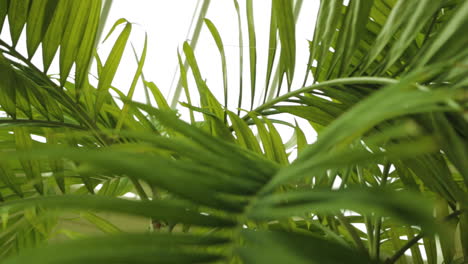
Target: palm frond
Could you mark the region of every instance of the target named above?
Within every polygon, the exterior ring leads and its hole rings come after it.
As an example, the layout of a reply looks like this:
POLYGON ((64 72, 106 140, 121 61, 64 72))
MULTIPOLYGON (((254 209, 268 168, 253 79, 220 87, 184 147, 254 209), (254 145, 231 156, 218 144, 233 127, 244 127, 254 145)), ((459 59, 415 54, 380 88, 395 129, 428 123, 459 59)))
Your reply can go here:
POLYGON ((194 51, 196 40, 182 44, 186 63, 178 53, 180 80, 171 106, 175 104, 183 87, 188 101, 180 104, 190 110, 190 125, 170 106, 156 84, 142 75, 148 46, 146 41, 140 56, 134 51, 138 65, 128 94, 124 94, 113 82, 131 34, 132 24, 124 19, 117 20, 107 35, 118 34, 105 61, 95 48, 102 28, 101 1, 37 0, 0 0, 0 26, 8 20, 10 40, 0 40, 0 178, 0 262, 5 263, 108 263, 387 263, 461 263, 468 258, 467 220, 468 188, 467 148, 467 44, 468 2, 459 0, 381 0, 321 1, 310 51, 304 87, 292 87, 297 56, 296 45, 301 38, 295 29, 302 1, 272 0, 263 102, 254 106, 254 99, 259 97, 257 27, 254 2, 247 0, 244 18, 238 2, 234 0, 239 26, 240 96, 243 92, 243 37, 248 39, 251 110, 240 116, 242 97, 236 111, 230 108, 228 97, 235 87, 228 83, 228 61, 222 40, 224 34, 205 16, 210 1, 205 1, 195 32, 197 39, 204 21, 216 44, 221 61, 224 97, 218 99, 208 87, 194 51), (139 78, 158 107, 132 101, 139 78), (196 85, 201 105, 192 104, 188 86, 196 85), (302 120, 319 134, 315 142, 303 127, 302 120), (26 36, 26 54, 19 52, 17 48, 23 32, 26 36), (38 66, 31 61, 40 48, 44 57, 38 66), (59 50, 57 77, 49 72, 59 50), (91 76, 89 68, 96 58, 98 77, 91 76), (287 127, 293 134, 286 139, 279 125, 287 127), (246 37, 241 30, 242 19, 248 24, 246 37), (79 227, 84 222, 94 227, 93 232, 79 227), (314 79, 313 85, 305 86, 310 72, 314 79), (288 90, 281 91, 284 75, 288 90), (90 78, 97 78, 97 87, 91 85, 90 78), (189 82, 189 66, 195 82, 189 82))

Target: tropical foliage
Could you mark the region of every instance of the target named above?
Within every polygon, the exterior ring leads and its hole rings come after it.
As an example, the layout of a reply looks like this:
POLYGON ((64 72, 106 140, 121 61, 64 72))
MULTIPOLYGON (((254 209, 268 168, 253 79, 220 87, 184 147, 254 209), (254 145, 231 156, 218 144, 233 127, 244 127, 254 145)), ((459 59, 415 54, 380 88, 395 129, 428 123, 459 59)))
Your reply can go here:
MULTIPOLYGON (((104 62, 96 49, 107 7, 103 11, 101 1, 43 0, 0 0, 0 24, 11 36, 0 41, 0 212, 1 216, 0 263, 409 263, 466 263, 468 259, 468 48, 468 0, 321 0, 313 37, 295 35, 295 24, 303 0, 272 0, 269 47, 257 47, 252 0, 246 0, 246 18, 236 0, 232 2, 238 13, 241 70, 244 65, 248 71, 240 76, 238 108, 227 107, 227 95, 236 88, 227 85, 227 70, 222 36, 233 32, 219 32, 214 23, 202 16, 198 24, 211 32, 222 62, 225 98, 216 98, 210 90, 197 63, 192 43, 184 43, 180 55, 180 88, 186 99, 174 98, 190 115, 182 117, 166 100, 156 85, 144 78, 142 71, 146 54, 146 44, 138 57, 133 82, 127 94, 122 92, 113 81, 132 30, 132 24, 124 19, 117 21, 109 34, 118 36, 104 62), (310 38, 310 57, 303 87, 292 87, 294 78, 304 78, 295 70, 296 41, 310 38), (148 104, 133 102, 133 95, 139 81, 143 82, 148 96, 148 104), (316 142, 294 121, 305 118, 318 134, 316 142), (263 62, 268 66, 261 92, 256 67, 263 62), (267 62, 257 60, 257 49, 269 49, 267 62), (291 140, 278 131, 280 125, 295 131, 291 140), (26 36, 26 53, 17 49, 22 33, 26 36), (194 78, 198 94, 189 93, 189 75, 194 78), (55 57, 59 61, 58 73, 49 70, 55 57), (97 77, 89 74, 93 60, 97 62, 97 77), (32 57, 41 55, 41 63, 32 63, 32 57), (250 48, 242 50, 244 38, 250 48), (289 121, 280 121, 278 116, 287 116, 289 121), (137 194, 136 198, 127 198, 129 192, 137 194), (241 100, 249 93, 251 101, 241 100), (253 104, 260 97, 264 104, 253 104), (244 18, 248 28, 241 28, 244 18)), ((309 10, 302 10, 302 16, 310 16, 309 10)))

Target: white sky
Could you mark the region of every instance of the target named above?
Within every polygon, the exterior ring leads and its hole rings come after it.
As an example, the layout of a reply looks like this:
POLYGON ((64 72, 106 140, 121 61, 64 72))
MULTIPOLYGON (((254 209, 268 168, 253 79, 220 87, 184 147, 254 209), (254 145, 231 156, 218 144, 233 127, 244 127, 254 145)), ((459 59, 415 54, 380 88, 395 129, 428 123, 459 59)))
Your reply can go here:
MULTIPOLYGON (((193 13, 198 0, 173 0, 169 1, 159 0, 114 0, 104 33, 106 33, 116 20, 123 17, 134 23, 141 25, 135 27, 130 39, 141 53, 144 32, 148 33, 149 40, 147 59, 144 71, 147 79, 155 82, 165 95, 172 95, 171 90, 172 79, 177 67, 177 48, 181 48, 183 43, 186 39, 193 13)), ((227 58, 228 72, 228 81, 232 94, 229 104, 235 108, 238 98, 237 89, 239 85, 238 58, 239 54, 237 16, 232 0, 212 0, 206 17, 210 19, 218 29, 224 44, 227 58)), ((217 48, 207 28, 204 25, 196 50, 196 55, 202 74, 213 93, 221 98, 223 89, 222 84, 221 63, 217 48)), ((298 88, 303 78, 308 55, 308 42, 312 37, 316 14, 319 0, 305 0, 299 17, 297 33, 297 76, 294 88, 298 88)), ((271 0, 255 0, 254 5, 254 15, 257 37, 257 86, 259 90, 263 89, 266 68, 271 0)), ((124 90, 130 85, 136 65, 131 49, 127 49, 123 65, 115 80, 119 87, 124 90)), ((249 73, 247 48, 248 42, 245 14, 245 0, 239 0, 240 8, 242 13, 244 37, 244 89, 249 90, 249 73)), ((143 90, 139 88, 136 96, 139 100, 143 95, 143 90)), ((250 102, 249 92, 245 92, 244 102, 250 102)), ((173 85, 177 83, 178 74, 173 85)))
MULTIPOLYGON (((139 54, 142 50, 145 31, 148 35, 148 52, 144 72, 146 79, 155 82, 166 97, 170 103, 178 78, 177 49, 181 50, 183 42, 187 39, 187 34, 193 14, 197 5, 197 0, 173 0, 169 1, 159 0, 114 0, 104 31, 105 35, 118 18, 125 18, 131 22, 138 24, 134 27, 130 40, 135 46, 139 54), (172 83, 173 75, 177 72, 176 78, 172 83)), ((212 0, 209 8, 206 17, 212 21, 218 29, 224 44, 228 71, 229 100, 228 105, 231 111, 235 111, 237 107, 239 80, 239 55, 237 14, 232 0, 212 0)), ((208 86, 221 103, 223 92, 221 61, 217 47, 207 28, 203 26, 201 34, 195 52, 202 75, 207 81, 208 86)), ((296 35, 297 48, 296 75, 293 89, 300 88, 304 77, 308 56, 308 43, 312 38, 319 1, 315 0, 305 0, 298 19, 296 35)), ((257 95, 254 102, 259 103, 260 93, 265 85, 266 65, 267 59, 271 1, 263 0, 255 0, 254 5, 254 16, 257 38, 257 95)), ((248 109, 250 100, 250 90, 247 24, 245 12, 245 0, 239 0, 241 14, 244 45, 244 85, 243 108, 248 109)), ((114 81, 114 85, 124 91, 128 90, 136 68, 136 64, 131 48, 127 47, 121 66, 114 81)), ((310 140, 315 140, 316 134, 304 120, 297 120, 310 140)), ((193 102, 197 102, 196 86, 189 72, 189 85, 193 102)), ((133 98, 139 101, 144 101, 144 91, 140 82, 133 98)), ((280 125, 278 128, 281 134, 285 135, 283 140, 287 140, 293 130, 280 125)), ((107 54, 111 47, 105 42, 100 48, 100 54, 107 54)), ((278 115, 274 117, 292 122, 292 116, 278 115)), ((188 118, 187 112, 183 107, 179 107, 184 119, 188 118)), ((115 31, 114 38, 110 38, 109 45, 117 36, 120 31, 115 31)), ((181 96, 180 101, 186 101, 185 96, 181 96)))

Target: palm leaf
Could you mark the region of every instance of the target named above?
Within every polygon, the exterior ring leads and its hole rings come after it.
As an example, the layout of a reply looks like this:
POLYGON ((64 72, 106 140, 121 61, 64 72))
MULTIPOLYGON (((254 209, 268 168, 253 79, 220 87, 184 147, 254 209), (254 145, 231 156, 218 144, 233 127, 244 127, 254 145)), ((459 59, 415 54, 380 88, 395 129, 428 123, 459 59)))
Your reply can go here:
POLYGON ((108 35, 123 27, 106 60, 102 62, 95 48, 102 28, 101 1, 78 1, 60 0, 14 1, 2 0, 0 4, 0 26, 7 18, 12 42, 0 40, 0 133, 0 213, 1 217, 0 256, 2 263, 80 263, 85 262, 152 263, 156 261, 174 263, 424 263, 422 247, 429 262, 460 263, 467 258, 467 203, 466 133, 467 37, 463 33, 467 23, 468 5, 466 1, 351 0, 346 6, 343 1, 321 1, 310 52, 307 73, 312 72, 315 84, 299 88, 291 87, 295 76, 296 42, 301 41, 295 26, 302 1, 272 0, 268 46, 261 48, 257 42, 258 17, 252 1, 246 1, 246 17, 241 14, 238 1, 234 1, 239 25, 240 98, 242 94, 243 45, 242 18, 248 26, 251 110, 241 117, 228 109, 228 57, 219 31, 210 20, 204 19, 210 1, 204 1, 192 42, 183 44, 186 64, 179 55, 180 81, 171 105, 178 101, 181 87, 185 89, 188 103, 180 103, 190 110, 191 124, 186 123, 170 106, 158 87, 142 75, 147 49, 146 40, 132 84, 126 95, 113 84, 133 26, 124 19, 117 20, 108 35), (206 84, 194 51, 203 20, 221 53, 224 98, 216 98, 206 84), (265 102, 254 107, 257 82, 257 50, 269 47, 266 63, 265 102), (132 101, 139 78, 157 102, 157 107, 132 101), (71 215, 101 231, 101 237, 74 226, 60 225, 69 220, 71 215), (200 106, 192 104, 189 88, 188 65, 191 70, 200 99, 200 106), (317 140, 299 127, 298 119, 305 119, 318 133, 317 140), (97 59, 97 87, 91 86, 89 70, 93 57, 97 59), (59 68, 57 77, 46 75, 59 48, 59 68), (119 219, 137 217, 139 221, 120 226, 109 214, 119 219), (26 36, 26 55, 17 50, 23 30, 26 36), (43 60, 36 66, 31 60, 42 45, 43 60), (279 96, 284 76, 287 80, 288 92, 279 96), (150 233, 136 234, 133 225, 149 229, 150 233), (56 241, 59 233, 68 234, 72 241, 56 241), (278 125, 284 125, 294 133, 287 138, 278 125), (110 94, 114 90, 123 104, 118 103, 110 94), (278 69, 274 70, 277 48, 279 52, 278 69), (203 115, 203 121, 196 122, 195 113, 203 115), (74 64, 76 68, 74 79, 70 75, 74 64))

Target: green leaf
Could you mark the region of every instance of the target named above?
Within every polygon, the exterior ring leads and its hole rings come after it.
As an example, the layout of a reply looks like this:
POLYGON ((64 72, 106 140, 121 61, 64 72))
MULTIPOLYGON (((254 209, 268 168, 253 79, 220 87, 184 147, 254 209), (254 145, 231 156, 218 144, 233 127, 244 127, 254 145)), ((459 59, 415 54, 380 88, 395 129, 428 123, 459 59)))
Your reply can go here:
POLYGON ((259 144, 253 133, 249 127, 245 122, 244 120, 240 119, 237 115, 230 111, 226 111, 229 116, 235 133, 236 133, 237 139, 240 145, 255 152, 259 154, 262 154, 259 144))
POLYGON ((296 121, 295 131, 297 140, 297 147, 298 155, 302 152, 307 145, 307 140, 303 132, 300 128, 296 121))
POLYGON ((305 263, 334 263, 338 264, 345 263, 377 263, 368 257, 348 247, 330 240, 320 237, 313 236, 309 234, 301 234, 290 232, 283 232, 251 231, 247 230, 242 232, 242 236, 246 242, 246 246, 238 249, 240 255, 245 263, 257 263, 261 264, 274 263, 292 263, 296 264, 305 263), (268 252, 268 254, 259 254, 259 252, 268 252))
POLYGON ((417 67, 422 67, 431 62, 438 62, 454 57, 463 51, 464 44, 467 40, 468 36, 462 33, 468 24, 468 2, 464 1, 457 6, 456 10, 449 20, 445 23, 443 27, 437 35, 427 46, 424 50, 421 50, 417 60, 412 63, 417 67))
MULTIPOLYGON (((7 187, 11 189, 14 193, 20 197, 23 197, 24 195, 23 191, 21 187, 21 184, 18 184, 17 179, 15 175, 11 165, 9 164, 12 162, 5 161, 1 161, 0 164, 0 182, 2 182, 7 187)), ((4 225, 6 225, 5 222, 4 225)))
POLYGON ((436 264, 437 262, 437 248, 435 238, 431 236, 427 236, 423 238, 424 244, 424 248, 426 253, 427 259, 428 264, 436 264))
POLYGON ((41 41, 48 26, 48 22, 51 21, 47 19, 53 12, 56 6, 50 7, 52 5, 56 5, 58 1, 41 0, 36 1, 32 1, 30 10, 29 15, 27 19, 26 30, 26 41, 28 54, 29 58, 32 58, 38 47, 41 41))
POLYGON ((124 195, 129 192, 132 192, 133 188, 133 187, 132 183, 130 179, 126 177, 118 177, 120 178, 115 178, 102 182, 102 186, 101 188, 97 193, 97 194, 106 196, 115 197, 119 197, 124 195))
MULTIPOLYGON (((20 161, 23 168, 25 172, 27 178, 34 186, 39 193, 43 195, 44 189, 42 180, 40 164, 38 160, 32 160, 22 159, 20 161)), ((33 142, 28 131, 25 127, 15 127, 14 130, 15 139, 17 150, 24 151, 30 151, 33 147, 33 142)))
POLYGON ((436 1, 431 1, 428 0, 424 1, 418 1, 418 5, 413 8, 407 8, 410 10, 414 10, 417 12, 410 12, 408 21, 400 35, 398 39, 393 43, 390 51, 388 55, 388 59, 386 65, 383 69, 383 71, 387 70, 403 53, 403 52, 411 43, 415 38, 419 32, 428 21, 440 10, 440 6, 443 1, 438 0, 436 1))
POLYGON ((121 18, 119 19, 113 24, 112 28, 111 28, 106 36, 103 41, 104 42, 110 37, 117 27, 118 26, 124 23, 128 24, 130 22, 128 21, 124 18, 121 18))
POLYGON ((93 56, 95 44, 97 40, 98 29, 100 21, 101 6, 102 0, 91 1, 91 4, 89 12, 90 12, 79 48, 77 52, 75 61, 76 63, 76 68, 75 72, 76 80, 76 97, 80 98, 81 93, 86 93, 88 86, 88 74, 91 64, 93 56))
POLYGON ((336 191, 330 190, 319 190, 295 191, 266 196, 258 200, 250 212, 250 216, 255 219, 262 220, 275 219, 294 216, 295 215, 300 216, 307 212, 320 213, 331 212, 342 209, 346 209, 366 214, 376 213, 380 215, 393 217, 409 224, 420 225, 428 232, 433 232, 438 229, 437 225, 432 217, 432 207, 429 201, 413 193, 397 191, 381 188, 347 188, 349 189, 336 191))
POLYGON ((204 19, 205 23, 210 31, 211 34, 217 46, 221 57, 222 69, 223 76, 224 94, 224 106, 227 110, 228 100, 228 87, 227 72, 226 59, 224 50, 224 46, 222 40, 218 31, 214 24, 208 19, 204 19))
POLYGON ((167 110, 167 111, 171 110, 170 106, 169 105, 161 92, 157 86, 152 82, 145 82, 146 85, 150 90, 157 104, 159 109, 163 110, 167 110))
POLYGON ((256 78, 257 56, 256 37, 254 21, 253 0, 247 0, 246 4, 246 8, 248 27, 249 48, 250 74, 251 97, 251 103, 250 107, 252 110, 255 96, 256 78))
POLYGON ((234 142, 235 140, 229 128, 225 123, 212 113, 209 111, 205 109, 193 106, 183 103, 181 103, 181 105, 188 108, 193 111, 196 111, 203 114, 207 124, 208 122, 209 124, 209 128, 211 132, 211 135, 215 136, 228 142, 234 142))
POLYGON ((426 155, 417 159, 410 159, 402 162, 405 166, 411 169, 414 173, 428 188, 437 193, 448 201, 455 203, 457 201, 466 201, 466 196, 459 186, 454 180, 444 159, 440 154, 435 153, 431 155, 426 155))
POLYGON ((293 115, 296 116, 301 117, 307 120, 318 124, 324 126, 326 126, 331 123, 334 119, 334 117, 325 112, 318 108, 313 106, 275 106, 274 109, 284 113, 288 113, 293 115))
POLYGON ((8 12, 9 0, 1 0, 0 3, 0 32, 1 34, 2 30, 4 24, 4 21, 8 12))
MULTIPOLYGON (((443 226, 443 231, 439 235, 439 241, 441 249, 444 262, 449 263, 453 261, 455 253, 455 231, 457 223, 457 219, 451 219, 447 224, 443 226)), ((446 218, 449 214, 449 206, 447 202, 442 199, 438 199, 434 210, 437 218, 442 219, 446 218)))
POLYGON ((80 216, 97 227, 102 231, 105 233, 109 234, 113 234, 122 232, 118 227, 114 225, 110 222, 103 218, 98 216, 98 215, 88 212, 84 212, 80 213, 80 216))
MULTIPOLYGON (((62 193, 66 193, 65 174, 65 163, 63 160, 59 159, 49 159, 49 163, 57 185, 62 192, 62 193)), ((59 145, 59 135, 52 129, 48 128, 44 128, 46 134, 47 142, 48 144, 55 145, 59 145)))
POLYGON ((27 89, 32 106, 39 111, 48 119, 56 120, 64 122, 64 113, 58 102, 63 103, 62 98, 56 99, 58 98, 51 93, 44 93, 42 89, 36 85, 31 82, 28 82, 28 89, 27 89))
POLYGON ((460 231, 460 242, 464 256, 467 256, 468 254, 468 248, 467 250, 468 242, 468 217, 465 211, 460 217, 459 223, 460 231))
MULTIPOLYGON (((424 262, 422 258, 421 252, 419 248, 419 244, 418 246, 413 246, 410 248, 412 256, 413 263, 424 264, 424 262)), ((407 228, 407 234, 408 240, 414 239, 416 237, 412 229, 408 227, 407 228)))
POLYGON ((81 151, 77 150, 73 151, 69 150, 65 151, 56 150, 48 155, 63 156, 79 161, 84 161, 96 166, 102 170, 119 175, 128 175, 134 178, 140 179, 146 182, 151 186, 157 186, 169 191, 179 196, 210 207, 226 210, 234 213, 242 210, 244 203, 229 199, 225 196, 226 194, 243 195, 249 195, 257 189, 257 186, 249 184, 251 182, 239 178, 229 177, 215 169, 200 165, 193 162, 185 162, 177 161, 158 155, 157 156, 140 153, 120 151, 81 151), (184 182, 186 185, 180 185, 179 182, 184 182), (118 168, 114 166, 117 162, 119 164, 118 168), (196 175, 204 175, 203 178, 196 175), (157 172, 153 169, 157 167, 157 172), (209 190, 211 190, 218 190, 215 192, 209 190))
MULTIPOLYGON (((346 75, 348 69, 351 64, 351 60, 358 47, 360 40, 366 32, 366 26, 369 20, 368 18, 374 1, 372 0, 355 0, 350 2, 346 9, 346 12, 337 42, 337 46, 335 50, 331 64, 337 66, 337 76, 341 76, 346 75)), ((335 70, 333 66, 326 75, 331 76, 331 71, 335 70)))
POLYGON ((364 70, 371 64, 384 49, 386 45, 391 45, 391 48, 389 52, 386 56, 385 66, 380 69, 379 72, 384 72, 398 60, 405 50, 406 50, 429 19, 432 19, 432 15, 439 10, 440 5, 440 1, 420 1, 416 2, 406 1, 398 1, 391 11, 380 32, 366 59, 364 70), (393 40, 394 35, 400 28, 402 31, 396 40, 393 40))
POLYGON ((194 127, 189 125, 175 117, 173 113, 162 112, 156 109, 146 105, 134 102, 134 104, 151 114, 154 114, 162 124, 169 128, 173 129, 183 135, 212 153, 230 160, 232 165, 236 164, 247 170, 248 169, 252 169, 251 173, 244 173, 243 175, 247 177, 252 177, 255 179, 263 180, 273 174, 277 168, 274 164, 263 159, 259 159, 260 157, 246 152, 237 146, 228 143, 215 137, 213 137, 194 127))
POLYGON ((160 259, 167 263, 209 263, 222 260, 224 256, 214 253, 207 253, 199 249, 195 250, 189 250, 195 246, 202 245, 203 249, 212 246, 222 245, 228 242, 227 239, 214 236, 186 235, 156 234, 123 234, 103 237, 95 237, 71 241, 55 244, 48 247, 37 249, 31 249, 18 256, 12 257, 4 261, 5 264, 15 264, 33 262, 40 264, 71 263, 128 263, 132 262, 141 263, 154 263, 154 259, 160 259))
POLYGON ((16 95, 17 115, 20 116, 21 114, 18 110, 22 109, 20 110, 30 119, 32 119, 32 112, 30 100, 27 90, 31 84, 28 79, 24 78, 22 75, 18 74, 15 79, 16 79, 16 88, 17 92, 16 95))
POLYGON ((16 92, 15 88, 16 80, 14 71, 6 60, 2 53, 0 53, 0 76, 2 80, 0 83, 0 105, 5 112, 9 115, 14 118, 16 117, 16 92))
POLYGON ((281 59, 282 69, 286 73, 288 82, 288 92, 290 89, 294 75, 295 68, 296 48, 295 23, 293 12, 293 0, 274 0, 272 3, 275 14, 275 17, 277 21, 278 28, 281 45, 281 59))
POLYGON ((190 45, 186 42, 184 42, 183 49, 186 56, 188 62, 192 70, 192 72, 196 82, 200 97, 201 107, 205 108, 217 116, 220 120, 224 120, 224 112, 221 106, 207 86, 201 75, 195 56, 193 50, 190 45))
POLYGON ((436 132, 437 138, 440 143, 442 149, 447 156, 450 160, 455 166, 463 177, 466 186, 468 186, 468 163, 466 162, 468 159, 468 146, 467 142, 462 139, 456 132, 453 127, 444 115, 440 113, 432 113, 433 122, 436 132))
POLYGON ((364 146, 356 147, 350 147, 346 150, 339 151, 337 150, 331 151, 327 154, 323 153, 319 156, 316 156, 312 159, 306 161, 308 162, 303 161, 306 149, 301 156, 298 157, 293 166, 283 168, 264 188, 262 193, 270 192, 273 186, 277 187, 281 183, 292 182, 316 175, 324 175, 330 168, 339 169, 344 169, 351 164, 359 165, 377 161, 385 157, 392 159, 407 159, 420 156, 427 153, 435 150, 435 145, 432 139, 423 137, 417 140, 411 141, 401 141, 395 144, 388 144, 393 137, 383 137, 384 140, 379 139, 374 143, 370 143, 374 140, 365 141, 366 146, 373 150, 369 151, 364 146), (385 149, 379 147, 384 141, 386 144, 385 149), (300 163, 297 162, 301 159, 300 163))
MULTIPOLYGON (((180 77, 170 108, 162 93, 154 83, 145 81, 142 70, 146 45, 141 57, 133 49, 138 66, 128 94, 118 89, 113 81, 133 25, 124 19, 117 20, 106 38, 123 28, 104 66, 95 52, 97 38, 104 25, 100 12, 102 1, 47 0, 24 1, 0 0, 0 25, 8 15, 11 35, 0 41, 0 170, 0 212, 3 229, 0 233, 0 259, 7 263, 213 263, 235 262, 256 263, 423 263, 419 246, 424 245, 429 264, 439 261, 461 263, 467 255, 467 154, 466 94, 468 53, 467 47, 468 6, 464 0, 407 1, 401 0, 325 0, 320 3, 307 69, 312 71, 315 84, 278 96, 286 77, 289 90, 294 74, 296 39, 303 39, 295 25, 303 0, 272 0, 268 45, 262 47, 267 55, 263 65, 257 64, 256 36, 254 0, 247 0, 241 17, 238 0, 233 0, 238 20, 238 36, 240 88, 237 115, 227 110, 228 96, 226 45, 220 38, 226 33, 204 19, 210 0, 202 0, 190 44, 184 43, 185 64, 178 53, 180 77), (210 31, 220 54, 225 102, 221 105, 206 84, 213 76, 201 74, 202 58, 196 59, 194 49, 203 23, 210 31), (262 66, 266 69, 265 96, 267 102, 240 118, 243 93, 243 22, 247 25, 250 72, 251 108, 256 95, 256 73, 262 66), (162 224, 165 228, 151 230, 152 234, 133 235, 123 233, 142 227, 118 226, 99 211, 109 211, 113 217, 138 216, 144 226, 162 224), (68 220, 70 213, 92 222, 105 233, 97 238, 55 225, 68 220), (138 78, 144 82, 147 105, 131 102, 138 78), (191 100, 188 88, 188 65, 192 71, 200 98, 200 106, 191 100), (179 102, 190 111, 191 126, 175 108, 182 87, 189 103, 179 102), (315 143, 315 135, 307 135, 293 120, 304 117, 319 134, 315 143), (94 55, 97 59, 97 90, 89 81, 89 66, 94 55), (60 76, 46 74, 60 46, 60 76), (26 49, 16 48, 14 38, 22 35, 25 22, 26 49), (284 145, 282 131, 278 125, 284 126, 294 133, 284 145), (128 192, 138 193, 139 197, 131 200, 117 199, 128 192), (88 238, 64 243, 57 241, 65 232, 71 239, 88 238), (43 46, 43 62, 34 54, 39 45, 43 46), (108 92, 110 87, 124 103, 123 107, 108 92), (439 200, 435 208, 421 197, 439 200), (46 136, 47 142, 39 143, 32 135, 46 136), (61 195, 64 191, 77 194, 93 193, 97 195, 61 195), (196 122, 193 112, 200 113, 204 120, 196 122), (75 63, 75 79, 67 78, 75 63), (150 89, 158 107, 151 106, 150 89), (46 71, 38 69, 37 58, 46 71), (289 165, 297 149, 298 157, 289 165), (180 231, 192 234, 181 237, 180 231)), ((315 15, 312 9, 300 14, 305 21, 315 15)), ((107 17, 111 1, 106 0, 102 16, 107 17)))
MULTIPOLYGON (((128 92, 126 99, 128 100, 132 100, 138 80, 142 74, 144 64, 146 59, 147 49, 147 35, 145 35, 144 47, 140 58, 138 64, 134 77, 128 92)), ((124 106, 123 107, 116 126, 116 131, 120 130, 124 121, 127 117, 128 112, 129 110, 129 106, 128 104, 124 102, 124 106)))
MULTIPOLYGON (((202 29, 203 24, 203 20, 206 16, 211 0, 203 0, 201 7, 197 10, 195 11, 198 11, 198 15, 194 29, 190 41, 192 47, 194 50, 196 46, 202 29)), ((178 100, 179 100, 181 89, 181 79, 179 79, 176 89, 174 92, 174 96, 171 103, 171 108, 175 108, 178 100)), ((184 63, 184 68, 187 68, 188 64, 187 58, 184 63)))
POLYGON ((284 145, 282 141, 282 139, 279 133, 271 121, 266 118, 264 118, 265 123, 267 124, 268 128, 271 138, 271 140, 274 152, 276 161, 280 164, 285 165, 289 164, 289 163, 284 145))
MULTIPOLYGON (((182 61, 179 51, 177 53, 178 58, 178 62, 180 73, 181 84, 183 88, 189 105, 193 105, 192 104, 191 98, 188 86, 187 77, 187 72, 182 61)), ((192 124, 196 123, 195 122, 194 114, 192 109, 189 109, 190 113, 190 119, 192 124)))
POLYGON ((12 41, 13 46, 16 46, 20 37, 22 31, 27 20, 28 16, 30 0, 18 0, 16 1, 10 1, 9 5, 8 14, 8 19, 10 27, 10 33, 12 41))
POLYGON ((310 46, 310 55, 308 64, 308 68, 303 85, 305 85, 308 75, 308 71, 311 66, 314 59, 317 61, 317 67, 314 76, 315 80, 318 80, 320 76, 320 72, 324 63, 330 55, 329 48, 331 46, 333 38, 337 33, 337 26, 342 17, 342 0, 330 0, 328 1, 321 1, 316 24, 315 27, 313 39, 310 46))
POLYGON ((243 89, 243 63, 244 65, 243 58, 243 53, 244 55, 243 48, 243 44, 244 46, 243 40, 242 25, 240 11, 239 5, 237 0, 233 0, 234 5, 236 10, 238 26, 238 35, 239 55, 239 93, 238 106, 237 104, 238 110, 238 114, 239 116, 241 105, 242 107, 243 89))
POLYGON ((250 115, 252 116, 250 116, 254 122, 257 128, 258 132, 258 134, 260 137, 265 155, 268 159, 273 161, 277 161, 276 158, 275 151, 273 147, 272 139, 270 134, 265 127, 265 126, 262 121, 253 114, 250 115))
POLYGON ((43 57, 43 62, 44 72, 47 72, 50 66, 60 44, 62 40, 64 32, 65 27, 69 18, 70 12, 70 8, 72 4, 70 0, 59 0, 58 3, 49 26, 48 27, 43 39, 42 43, 43 57))
MULTIPOLYGON (((323 132, 319 140, 304 151, 302 155, 295 162, 296 166, 291 166, 284 171, 284 175, 288 174, 292 176, 288 170, 292 170, 308 163, 314 155, 313 153, 318 153, 322 151, 327 151, 341 142, 345 141, 345 145, 372 127, 383 121, 403 115, 413 113, 422 113, 430 111, 435 111, 438 107, 437 102, 441 102, 453 96, 442 90, 427 92, 412 88, 417 77, 421 79, 421 75, 415 73, 410 76, 373 94, 342 115, 327 127, 326 131, 323 132), (371 106, 374 111, 367 111, 371 106)), ((279 173, 275 178, 280 179, 283 173, 279 173)), ((269 186, 273 188, 273 183, 270 182, 269 186)))
POLYGON ((99 81, 97 89, 97 94, 95 104, 95 112, 94 114, 96 120, 104 103, 105 99, 108 94, 108 90, 110 87, 120 63, 124 50, 131 32, 132 26, 130 23, 127 23, 125 27, 122 31, 115 43, 106 61, 102 70, 99 81))
POLYGON ((271 76, 277 48, 277 34, 278 30, 277 19, 275 13, 275 9, 272 5, 271 12, 270 24, 269 35, 268 58, 267 61, 267 69, 265 81, 264 100, 265 104, 266 100, 269 88, 271 76))
POLYGON ((196 225, 200 226, 215 227, 219 226, 230 227, 235 226, 235 221, 211 215, 204 215, 189 209, 190 205, 186 203, 166 200, 164 201, 132 201, 116 198, 94 195, 62 195, 58 196, 47 196, 39 198, 31 198, 2 203, 3 210, 16 211, 35 206, 41 206, 45 208, 55 208, 63 210, 71 210, 75 209, 104 211, 120 213, 145 217, 166 221, 196 225))

